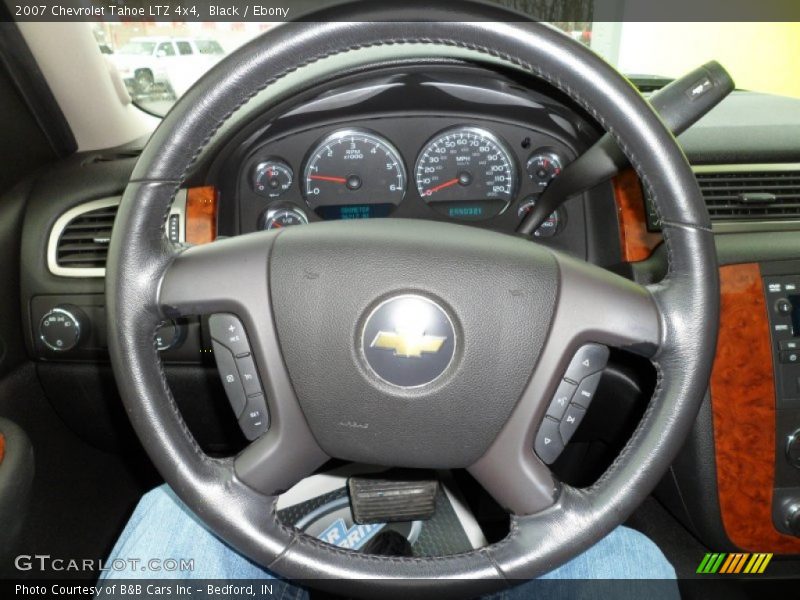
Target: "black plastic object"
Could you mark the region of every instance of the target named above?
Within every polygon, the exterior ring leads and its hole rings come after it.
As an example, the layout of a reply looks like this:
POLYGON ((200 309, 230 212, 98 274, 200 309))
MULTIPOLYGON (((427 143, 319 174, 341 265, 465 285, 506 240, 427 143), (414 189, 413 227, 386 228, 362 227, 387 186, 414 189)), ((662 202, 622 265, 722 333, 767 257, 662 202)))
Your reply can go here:
MULTIPOLYGON (((649 101, 668 129, 677 136, 695 123, 735 89, 735 83, 727 71, 717 61, 711 61, 672 82, 651 96, 649 101)), ((564 168, 560 175, 550 183, 518 228, 519 233, 530 235, 568 198, 609 179, 628 163, 627 159, 612 136, 608 132, 585 153, 564 168)))
POLYGON ((412 546, 408 539, 398 532, 393 530, 386 530, 379 533, 362 547, 361 552, 365 554, 371 554, 381 556, 402 556, 409 557, 413 556, 413 551, 412 546))
POLYGON ((401 481, 360 477, 350 477, 347 483, 353 518, 356 524, 382 523, 431 519, 435 511, 438 481, 432 480, 413 480, 401 481))

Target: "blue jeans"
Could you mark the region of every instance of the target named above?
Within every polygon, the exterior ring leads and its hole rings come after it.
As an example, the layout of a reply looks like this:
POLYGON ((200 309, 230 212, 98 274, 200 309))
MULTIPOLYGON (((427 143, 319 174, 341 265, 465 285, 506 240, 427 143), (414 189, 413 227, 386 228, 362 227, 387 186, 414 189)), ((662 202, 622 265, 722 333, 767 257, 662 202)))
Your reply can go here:
MULTIPOLYGON (((273 575, 230 548, 207 529, 193 513, 181 502, 170 488, 164 485, 144 495, 106 562, 107 568, 100 577, 100 584, 116 579, 275 579, 273 575), (139 565, 146 565, 152 558, 168 570, 157 572, 143 570, 139 565), (180 559, 191 560, 199 570, 181 569, 180 559), (174 559, 178 564, 167 563, 168 559, 174 559), (131 566, 132 558, 140 562, 131 566)), ((540 596, 553 600, 561 598, 645 598, 649 600, 679 598, 674 569, 655 544, 642 534, 629 528, 619 527, 587 551, 537 580, 526 582, 493 596, 491 600, 518 600, 540 596), (608 580, 594 585, 589 580, 608 580)), ((275 600, 306 599, 307 591, 288 582, 276 580, 272 583, 275 600)))

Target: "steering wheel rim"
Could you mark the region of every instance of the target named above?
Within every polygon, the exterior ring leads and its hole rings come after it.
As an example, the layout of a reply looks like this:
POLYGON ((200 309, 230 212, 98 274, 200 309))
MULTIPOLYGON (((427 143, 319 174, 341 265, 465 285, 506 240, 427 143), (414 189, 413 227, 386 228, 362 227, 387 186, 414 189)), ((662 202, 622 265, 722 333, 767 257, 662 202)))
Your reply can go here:
MULTIPOLYGON (((108 258, 107 297, 111 360, 123 400, 138 435, 165 480, 217 535, 255 561, 282 576, 354 595, 407 594, 410 584, 416 593, 436 595, 489 593, 513 580, 538 577, 593 544, 626 518, 659 481, 687 435, 706 389, 714 353, 718 312, 718 282, 714 244, 708 216, 691 169, 672 136, 631 84, 594 54, 546 25, 535 23, 501 23, 509 14, 498 8, 467 4, 441 13, 420 3, 389 9, 354 5, 319 15, 319 22, 291 23, 278 27, 232 54, 200 80, 174 107, 147 143, 120 205, 108 258), (203 454, 183 421, 168 388, 152 336, 159 323, 179 312, 198 314, 221 308, 247 313, 245 325, 258 331, 258 367, 268 372, 270 391, 280 398, 294 397, 293 380, 285 373, 275 320, 245 305, 253 287, 236 289, 197 279, 207 268, 224 269, 232 258, 268 263, 277 235, 259 234, 187 250, 168 242, 163 234, 164 218, 178 188, 196 158, 222 123, 258 92, 306 65, 358 49, 383 47, 388 44, 422 44, 435 48, 463 48, 492 61, 501 60, 553 84, 589 111, 614 136, 640 176, 662 218, 669 270, 665 280, 646 289, 564 256, 553 257, 560 283, 561 313, 581 307, 579 290, 590 284, 609 297, 597 302, 590 327, 609 337, 622 317, 604 324, 597 310, 613 311, 615 293, 643 320, 636 334, 624 335, 625 343, 650 354, 658 374, 657 388, 642 421, 620 456, 594 485, 584 490, 558 484, 532 452, 522 451, 543 412, 541 399, 516 401, 493 442, 469 469, 512 515, 510 534, 499 543, 465 554, 427 559, 390 559, 345 551, 307 537, 277 520, 275 493, 327 459, 298 403, 273 407, 274 428, 245 459, 215 459, 203 454), (498 476, 498 457, 515 460, 509 467, 520 479, 498 476), (290 436, 302 449, 290 458, 280 452, 290 436)), ((552 386, 552 378, 536 379, 543 367, 564 368, 564 355, 548 363, 544 345, 531 381, 552 386)), ((263 293, 271 296, 265 272, 263 293)))

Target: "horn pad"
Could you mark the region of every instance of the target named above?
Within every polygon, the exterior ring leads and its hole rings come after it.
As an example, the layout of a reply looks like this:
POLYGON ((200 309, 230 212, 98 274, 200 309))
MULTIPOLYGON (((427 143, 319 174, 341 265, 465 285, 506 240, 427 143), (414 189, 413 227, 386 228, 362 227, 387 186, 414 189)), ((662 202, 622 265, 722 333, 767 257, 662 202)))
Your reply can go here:
POLYGON ((271 298, 280 344, 298 399, 318 443, 329 455, 347 460, 410 467, 445 468, 467 467, 484 453, 497 434, 524 390, 548 333, 557 296, 558 272, 555 257, 547 250, 527 240, 453 224, 394 219, 332 222, 286 229, 277 236, 270 259, 271 298))

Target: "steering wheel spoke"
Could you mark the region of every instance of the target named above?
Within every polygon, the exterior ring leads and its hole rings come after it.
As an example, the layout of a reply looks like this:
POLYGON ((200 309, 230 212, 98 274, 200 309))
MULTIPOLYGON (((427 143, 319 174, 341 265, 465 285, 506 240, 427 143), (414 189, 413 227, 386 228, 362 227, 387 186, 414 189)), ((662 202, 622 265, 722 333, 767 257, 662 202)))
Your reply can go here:
POLYGON ((168 318, 191 315, 200 315, 227 312, 236 314, 253 313, 255 307, 262 306, 269 293, 267 266, 268 256, 274 236, 267 233, 259 233, 217 241, 210 244, 190 247, 176 255, 164 273, 159 291, 158 303, 163 314, 168 318))
POLYGON ((551 329, 551 343, 560 345, 564 360, 568 360, 580 344, 592 342, 626 350, 648 357, 655 355, 661 343, 661 319, 657 305, 649 289, 637 283, 606 270, 564 255, 558 255, 560 274, 560 292, 557 311, 551 329))
POLYGON ((563 255, 557 255, 560 283, 559 299, 548 339, 528 385, 510 418, 489 450, 469 470, 497 501, 515 515, 528 515, 540 512, 557 501, 560 486, 547 466, 557 458, 582 419, 592 400, 608 355, 608 347, 616 347, 653 357, 660 345, 660 314, 654 299, 647 288, 610 272, 563 255))
POLYGON ((273 323, 269 289, 268 260, 274 234, 260 233, 189 248, 176 256, 165 272, 159 291, 159 305, 165 316, 172 318, 183 315, 211 315, 209 321, 213 346, 223 383, 244 434, 253 441, 234 460, 235 475, 249 487, 267 495, 274 495, 287 489, 323 463, 328 458, 317 444, 299 407, 281 356, 273 323), (222 371, 228 362, 230 372, 222 371))

